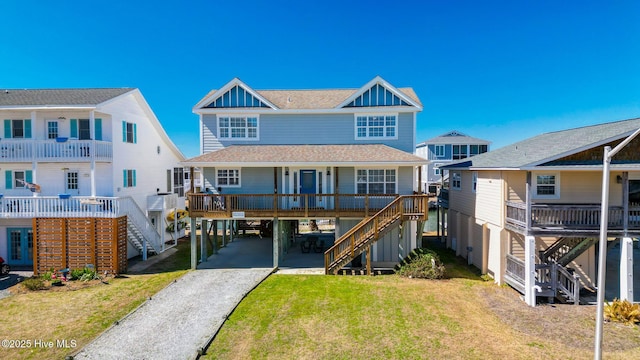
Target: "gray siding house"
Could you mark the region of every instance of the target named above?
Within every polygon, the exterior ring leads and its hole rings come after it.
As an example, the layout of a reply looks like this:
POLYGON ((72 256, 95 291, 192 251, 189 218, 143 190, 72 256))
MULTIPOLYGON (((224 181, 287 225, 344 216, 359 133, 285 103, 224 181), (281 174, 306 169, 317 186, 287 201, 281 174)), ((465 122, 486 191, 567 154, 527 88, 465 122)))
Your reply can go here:
MULTIPOLYGON (((199 116, 201 155, 183 162, 185 166, 202 169, 202 186, 209 194, 191 194, 189 210, 193 219, 214 220, 252 219, 273 222, 274 267, 288 251, 289 241, 281 240, 289 237, 296 221, 303 219, 333 219, 336 225, 336 246, 340 238, 363 220, 370 218, 393 202, 421 202, 422 198, 401 198, 414 195, 419 189, 419 167, 427 162, 414 154, 416 134, 416 115, 423 107, 412 88, 397 88, 377 76, 360 88, 317 90, 255 90, 237 78, 204 96, 192 109, 199 116)), ((366 251, 373 263, 396 262, 417 246, 416 221, 408 221, 412 226, 399 226, 405 219, 394 219, 393 226, 380 232, 380 236, 351 255, 355 257, 366 251)))

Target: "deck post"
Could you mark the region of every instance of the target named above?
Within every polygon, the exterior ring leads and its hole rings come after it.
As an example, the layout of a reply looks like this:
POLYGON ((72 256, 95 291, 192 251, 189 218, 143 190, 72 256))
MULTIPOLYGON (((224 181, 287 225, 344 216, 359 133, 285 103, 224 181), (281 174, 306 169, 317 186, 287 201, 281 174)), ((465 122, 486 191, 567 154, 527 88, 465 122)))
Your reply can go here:
POLYGON ((366 253, 366 271, 367 275, 373 275, 372 271, 371 260, 371 246, 370 244, 367 248, 366 253))
POLYGON ((273 266, 274 268, 278 268, 279 264, 280 250, 280 233, 279 235, 280 226, 278 218, 277 217, 273 219, 272 237, 273 239, 273 266))
POLYGON ((191 260, 191 269, 194 270, 197 268, 197 244, 196 233, 197 219, 195 218, 191 218, 190 223, 190 232, 191 260))
MULTIPOLYGON (((206 244, 209 236, 208 231, 208 221, 205 219, 201 219, 201 224, 200 248, 201 253, 200 262, 206 262, 207 258, 207 246, 206 244)), ((215 245, 214 248, 215 250, 215 245)))
POLYGON ((620 240, 621 244, 620 275, 620 300, 626 300, 633 303, 634 299, 633 288, 634 288, 633 263, 633 239, 630 237, 624 237, 620 240))
POLYGON ((536 272, 535 265, 535 236, 526 235, 525 239, 525 301, 529 306, 536 307, 536 291, 535 276, 536 272))

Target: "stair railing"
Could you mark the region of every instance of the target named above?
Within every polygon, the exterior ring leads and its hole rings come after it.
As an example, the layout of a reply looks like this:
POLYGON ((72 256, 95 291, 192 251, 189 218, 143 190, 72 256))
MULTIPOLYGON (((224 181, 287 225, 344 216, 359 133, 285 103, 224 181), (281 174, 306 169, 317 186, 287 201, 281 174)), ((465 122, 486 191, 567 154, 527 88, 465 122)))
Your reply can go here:
POLYGON ((142 235, 146 241, 148 246, 150 246, 157 254, 163 251, 161 234, 157 231, 156 227, 152 224, 144 212, 131 197, 119 197, 120 206, 119 208, 122 215, 127 215, 129 219, 136 228, 142 235))

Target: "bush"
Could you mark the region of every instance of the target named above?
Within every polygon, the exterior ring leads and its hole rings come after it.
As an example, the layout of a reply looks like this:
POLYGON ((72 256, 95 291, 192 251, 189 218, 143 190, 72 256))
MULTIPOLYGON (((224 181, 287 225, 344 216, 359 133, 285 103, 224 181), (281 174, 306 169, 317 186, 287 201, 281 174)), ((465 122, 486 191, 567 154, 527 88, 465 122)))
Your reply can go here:
POLYGON ((614 299, 612 303, 607 302, 604 308, 604 314, 605 320, 609 321, 620 322, 629 325, 633 325, 640 322, 640 304, 633 304, 626 300, 622 301, 618 299, 614 299))
POLYGON ((28 289, 34 291, 47 289, 47 287, 45 283, 45 280, 41 277, 32 277, 23 281, 22 284, 28 289))
POLYGON ((70 273, 70 279, 72 280, 76 280, 87 281, 97 279, 97 272, 90 268, 86 267, 82 269, 72 269, 70 273))
POLYGON ((396 273, 402 276, 412 278, 439 279, 443 278, 445 274, 445 268, 437 254, 431 250, 425 249, 417 249, 412 252, 410 256, 406 258, 396 270, 396 273))

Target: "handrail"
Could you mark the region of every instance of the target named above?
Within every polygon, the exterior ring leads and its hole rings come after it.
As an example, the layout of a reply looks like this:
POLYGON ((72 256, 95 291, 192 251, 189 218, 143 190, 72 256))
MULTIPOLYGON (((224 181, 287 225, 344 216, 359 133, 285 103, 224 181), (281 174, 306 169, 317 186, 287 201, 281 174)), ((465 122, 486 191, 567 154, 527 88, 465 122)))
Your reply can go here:
POLYGON ((557 289, 563 291, 567 297, 569 301, 573 302, 575 305, 579 305, 579 293, 580 287, 579 276, 571 272, 559 264, 557 264, 557 289))
POLYGON ((120 207, 120 211, 124 216, 125 213, 144 237, 149 245, 158 253, 162 252, 162 239, 160 234, 136 202, 130 197, 119 197, 120 207))
POLYGON ((4 162, 21 161, 89 161, 93 159, 100 161, 111 161, 113 157, 113 145, 110 141, 90 140, 69 140, 65 139, 64 141, 54 140, 14 139, 4 139, 0 145, 0 157, 4 162))
POLYGON ((343 262, 352 259, 364 251, 365 246, 377 240, 381 234, 381 230, 385 230, 389 225, 407 215, 409 220, 425 220, 427 216, 428 206, 428 197, 424 195, 407 195, 405 196, 400 196, 370 218, 365 218, 359 223, 336 240, 334 244, 325 253, 325 273, 329 274, 343 262))

